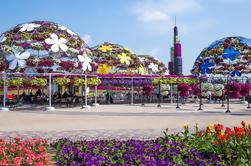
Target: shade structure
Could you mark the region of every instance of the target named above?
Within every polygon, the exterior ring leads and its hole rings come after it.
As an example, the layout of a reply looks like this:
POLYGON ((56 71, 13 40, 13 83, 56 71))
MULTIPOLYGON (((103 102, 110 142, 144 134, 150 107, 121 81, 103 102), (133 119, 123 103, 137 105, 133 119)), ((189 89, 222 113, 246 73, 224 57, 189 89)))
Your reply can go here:
POLYGON ((169 73, 167 68, 165 64, 158 59, 149 55, 138 55, 139 58, 141 62, 144 69, 144 74, 163 74, 168 75, 169 73))
POLYGON ((140 74, 139 68, 141 64, 141 63, 138 57, 129 49, 121 45, 106 42, 100 45, 99 45, 92 48, 93 57, 93 61, 95 61, 97 66, 96 70, 98 74, 112 74, 110 73, 119 74, 140 74))
POLYGON ((197 58, 191 71, 192 73, 196 75, 205 74, 217 74, 226 75, 230 74, 232 76, 240 76, 243 74, 250 74, 251 72, 251 39, 249 39, 242 37, 227 37, 220 40, 218 40, 214 42, 207 47, 203 49, 203 50, 197 58))
POLYGON ((43 21, 34 21, 20 24, 1 34, 0 39, 0 71, 10 72, 33 73, 67 72, 78 73, 82 73, 84 68, 86 71, 90 71, 91 67, 91 59, 87 56, 89 56, 91 52, 87 50, 87 46, 85 42, 75 33, 71 30, 64 26, 53 22, 43 21))

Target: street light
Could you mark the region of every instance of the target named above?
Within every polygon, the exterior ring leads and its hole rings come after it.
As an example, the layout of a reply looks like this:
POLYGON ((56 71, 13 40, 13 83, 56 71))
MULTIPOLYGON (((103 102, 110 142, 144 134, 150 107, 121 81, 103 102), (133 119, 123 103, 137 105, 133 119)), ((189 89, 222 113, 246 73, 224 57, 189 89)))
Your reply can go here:
POLYGON ((229 106, 230 102, 229 93, 229 86, 228 88, 229 80, 229 76, 231 75, 228 75, 227 78, 227 109, 225 113, 230 113, 231 112, 229 106))
POLYGON ((157 107, 161 107, 161 83, 160 83, 162 79, 163 78, 159 79, 158 88, 159 86, 158 99, 158 103, 157 107))
POLYGON ((177 93, 177 104, 176 109, 177 109, 181 108, 179 106, 179 95, 178 86, 178 82, 177 84, 177 91, 176 89, 177 93))
POLYGON ((201 110, 199 111, 203 110, 201 106, 202 106, 202 89, 201 82, 201 78, 199 78, 200 92, 200 98, 199 109, 197 110, 201 110))

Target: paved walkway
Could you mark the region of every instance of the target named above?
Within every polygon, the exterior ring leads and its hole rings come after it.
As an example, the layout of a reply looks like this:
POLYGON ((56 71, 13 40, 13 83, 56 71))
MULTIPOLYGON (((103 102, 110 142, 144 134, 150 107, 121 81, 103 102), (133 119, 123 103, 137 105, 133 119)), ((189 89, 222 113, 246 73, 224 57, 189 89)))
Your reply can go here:
POLYGON ((232 112, 228 114, 225 113, 226 108, 222 108, 219 104, 205 104, 203 107, 203 111, 198 111, 198 104, 190 104, 180 105, 182 109, 176 109, 176 104, 163 104, 161 108, 157 108, 157 104, 149 104, 144 107, 137 105, 102 105, 99 107, 93 107, 87 110, 78 108, 62 108, 52 112, 43 111, 44 108, 38 107, 34 105, 24 106, 15 110, 7 112, 0 112, 0 137, 13 137, 17 136, 26 137, 40 137, 52 140, 64 137, 67 137, 75 139, 83 138, 87 139, 106 138, 117 138, 121 139, 128 138, 142 138, 140 139, 154 138, 163 135, 163 130, 168 127, 170 132, 177 132, 181 130, 183 125, 185 122, 190 124, 192 129, 196 122, 201 127, 205 127, 209 123, 221 123, 228 126, 232 126, 239 125, 242 120, 251 123, 251 109, 246 109, 246 105, 238 104, 231 104, 230 107, 232 112))

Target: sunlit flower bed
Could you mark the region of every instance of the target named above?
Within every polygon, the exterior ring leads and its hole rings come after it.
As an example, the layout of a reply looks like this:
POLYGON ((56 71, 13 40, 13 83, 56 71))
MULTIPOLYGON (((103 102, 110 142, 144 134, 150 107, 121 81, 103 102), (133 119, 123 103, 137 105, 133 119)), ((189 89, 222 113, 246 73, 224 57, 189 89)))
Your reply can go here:
POLYGON ((232 129, 219 124, 209 124, 205 130, 198 130, 198 126, 196 126, 196 132, 190 133, 188 124, 184 125, 184 131, 176 134, 168 134, 168 130, 165 131, 165 137, 154 139, 156 140, 98 140, 88 141, 84 140, 80 141, 72 141, 68 139, 61 139, 51 145, 57 150, 56 161, 57 159, 57 165, 69 165, 73 166, 90 165, 219 165, 251 165, 251 138, 250 136, 251 132, 250 125, 247 125, 243 122, 241 127, 235 127, 232 129))
POLYGON ((72 166, 91 165, 155 165, 175 165, 179 164, 196 165, 202 164, 207 165, 216 165, 222 163, 219 158, 214 155, 208 156, 201 153, 194 149, 190 149, 184 144, 173 141, 169 141, 164 138, 159 138, 155 140, 129 140, 125 141, 111 140, 80 141, 74 142, 67 139, 59 140, 54 146, 58 149, 57 160, 57 165, 67 165, 71 164, 72 166))
POLYGON ((48 159, 46 154, 47 148, 47 142, 46 140, 38 139, 34 139, 22 140, 19 138, 15 138, 15 139, 8 141, 7 141, 0 139, 0 166, 10 166, 8 165, 15 166, 43 166, 48 165, 48 159))

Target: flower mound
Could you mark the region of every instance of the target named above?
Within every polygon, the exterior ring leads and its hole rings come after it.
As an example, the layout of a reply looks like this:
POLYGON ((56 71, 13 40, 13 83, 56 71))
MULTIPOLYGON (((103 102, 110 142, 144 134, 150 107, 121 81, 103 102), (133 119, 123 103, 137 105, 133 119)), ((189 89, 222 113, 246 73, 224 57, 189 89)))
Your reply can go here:
POLYGON ((207 157, 196 150, 192 149, 188 149, 183 143, 171 142, 163 138, 159 138, 155 140, 129 140, 125 141, 111 140, 105 140, 83 141, 72 142, 67 139, 62 139, 53 145, 57 148, 57 165, 70 165, 74 166, 87 165, 166 165, 216 165, 222 162, 215 156, 207 157))
POLYGON ((16 166, 24 165, 27 166, 44 166, 49 164, 48 159, 46 155, 47 147, 47 143, 45 140, 39 139, 34 139, 24 140, 24 141, 19 138, 15 138, 14 140, 7 142, 1 139, 0 140, 0 165, 3 166, 11 165, 16 166))

